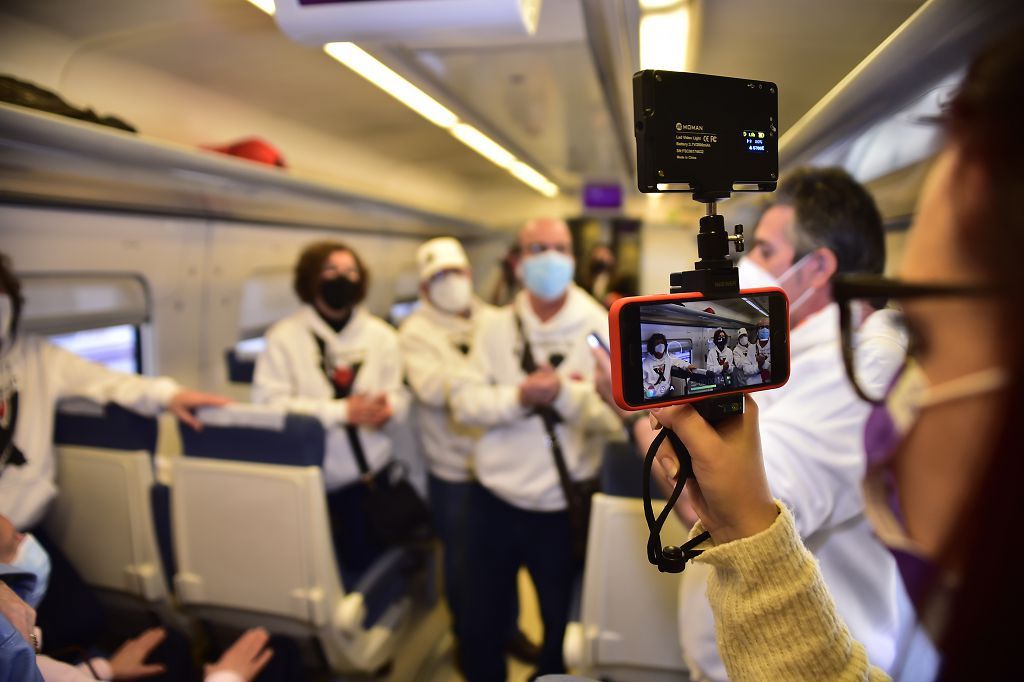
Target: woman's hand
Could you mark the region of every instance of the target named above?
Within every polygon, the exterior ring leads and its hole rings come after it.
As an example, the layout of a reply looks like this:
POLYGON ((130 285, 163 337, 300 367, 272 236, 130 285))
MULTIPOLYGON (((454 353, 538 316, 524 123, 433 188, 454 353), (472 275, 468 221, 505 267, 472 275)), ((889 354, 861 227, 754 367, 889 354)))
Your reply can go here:
MULTIPOLYGON (((717 545, 757 534, 767 529, 779 514, 768 485, 761 455, 757 405, 749 395, 744 395, 745 414, 724 420, 715 430, 690 404, 650 410, 659 424, 674 431, 690 451, 695 479, 687 480, 686 490, 698 516, 717 545)), ((669 481, 674 482, 678 476, 679 464, 670 443, 666 440, 655 457, 658 468, 669 481)))
POLYGON ((165 667, 161 664, 146 664, 146 660, 151 653, 164 639, 167 633, 163 628, 150 628, 135 638, 125 641, 110 658, 109 662, 112 672, 112 680, 133 680, 159 674, 165 671, 165 667))
POLYGON ((247 682, 251 682, 267 664, 274 654, 273 650, 265 647, 269 640, 269 634, 262 628, 254 628, 247 631, 227 649, 218 662, 205 666, 205 675, 208 676, 217 671, 231 671, 239 675, 247 682))
POLYGON ((203 407, 219 407, 231 403, 230 399, 220 395, 205 393, 188 389, 182 389, 173 396, 166 408, 181 421, 197 431, 202 430, 202 424, 194 414, 196 409, 203 407))

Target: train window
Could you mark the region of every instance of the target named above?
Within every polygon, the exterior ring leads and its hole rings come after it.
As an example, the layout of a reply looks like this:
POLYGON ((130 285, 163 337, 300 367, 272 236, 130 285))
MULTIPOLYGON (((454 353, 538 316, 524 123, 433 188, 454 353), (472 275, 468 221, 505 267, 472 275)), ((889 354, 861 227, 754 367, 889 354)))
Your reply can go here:
POLYGON ((292 268, 267 268, 255 271, 243 282, 240 302, 238 339, 243 343, 260 339, 267 328, 274 323, 295 311, 299 304, 292 288, 292 268))
POLYGON ((20 273, 26 301, 21 326, 25 333, 47 336, 55 343, 77 354, 115 369, 131 372, 140 372, 142 368, 140 329, 149 319, 149 293, 145 281, 137 275, 121 273, 20 273))
POLYGON ((119 325, 105 328, 85 330, 65 334, 51 335, 49 338, 51 342, 87 359, 97 362, 115 370, 132 373, 141 373, 141 348, 139 327, 131 325, 119 325))
POLYGON ((236 343, 234 347, 237 354, 243 357, 253 358, 260 354, 266 347, 266 340, 262 335, 257 337, 243 339, 236 343))
POLYGON ((391 305, 388 318, 390 323, 394 326, 398 326, 418 308, 420 303, 418 297, 409 299, 396 301, 391 305))

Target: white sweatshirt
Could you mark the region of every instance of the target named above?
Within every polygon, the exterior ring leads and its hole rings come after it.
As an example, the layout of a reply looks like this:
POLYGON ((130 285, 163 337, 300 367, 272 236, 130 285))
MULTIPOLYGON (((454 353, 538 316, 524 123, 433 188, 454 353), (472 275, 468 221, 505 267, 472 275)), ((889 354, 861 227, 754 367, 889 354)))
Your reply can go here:
POLYGON ((510 504, 530 511, 560 511, 567 506, 542 420, 519 402, 519 386, 526 376, 521 368, 522 339, 516 325, 515 312, 519 315, 538 365, 549 364, 553 354, 564 358, 557 368, 562 387, 552 406, 565 420, 555 427, 571 477, 576 481, 592 477, 599 466, 603 439, 622 433, 621 423, 596 392, 593 382, 594 360, 585 336, 594 331, 607 342, 608 320, 606 311, 581 289, 571 284, 564 307, 548 322, 541 322, 530 306, 526 291, 518 293, 512 305, 500 310, 478 328, 472 347, 470 379, 455 389, 451 401, 457 420, 488 428, 474 451, 475 472, 480 483, 510 504))
POLYGON ((86 360, 39 337, 19 336, 11 347, 0 356, 0 396, 5 402, 15 390, 18 395, 18 416, 13 442, 27 460, 23 466, 7 465, 0 473, 0 514, 7 516, 18 529, 23 530, 37 525, 43 518, 47 508, 57 491, 55 483, 56 465, 52 442, 56 404, 61 398, 82 397, 98 403, 113 402, 144 415, 156 415, 182 387, 169 378, 152 378, 118 372, 86 360))
POLYGON ((407 379, 413 393, 419 403, 416 412, 420 438, 432 474, 449 482, 463 482, 473 479, 471 463, 473 448, 483 432, 480 428, 465 426, 454 419, 450 405, 451 393, 460 380, 465 380, 469 367, 469 357, 459 346, 469 349, 475 332, 497 309, 478 300, 474 301, 468 318, 440 311, 427 300, 423 298, 420 306, 399 328, 399 341, 407 379))
POLYGON ((682 364, 666 351, 661 358, 651 355, 645 356, 642 363, 643 379, 646 398, 661 397, 668 393, 671 387, 671 369, 682 364), (648 391, 652 391, 651 395, 647 395, 648 391))
MULTIPOLYGON (((913 621, 913 614, 891 553, 877 541, 864 517, 860 483, 865 469, 863 434, 870 406, 855 396, 842 364, 837 305, 831 304, 804 321, 791 332, 791 377, 785 387, 753 394, 758 404, 762 451, 768 481, 774 496, 782 500, 792 512, 804 544, 814 554, 838 611, 854 637, 866 647, 871 663, 888 670, 896 658, 898 645, 913 621)), ((717 651, 715 625, 706 595, 706 581, 710 566, 691 563, 683 573, 680 594, 680 631, 682 648, 695 680, 727 680, 726 672, 717 651)))
POLYGON ((756 356, 755 343, 749 343, 745 346, 738 343, 732 350, 735 363, 735 371, 733 375, 738 386, 749 385, 756 385, 761 383, 760 370, 757 363, 756 356))
POLYGON ((321 356, 314 334, 324 341, 327 364, 343 371, 357 368, 351 394, 386 394, 395 415, 382 429, 359 428, 360 439, 369 468, 376 472, 392 459, 392 444, 387 428, 405 420, 410 399, 402 386, 402 370, 396 332, 389 324, 357 307, 341 333, 335 333, 311 306, 307 305, 273 325, 266 333, 266 348, 257 359, 252 390, 253 403, 274 405, 295 413, 319 417, 327 430, 323 474, 326 489, 334 490, 357 481, 360 473, 345 430, 348 411, 348 399, 334 399, 334 390, 321 365, 321 356))

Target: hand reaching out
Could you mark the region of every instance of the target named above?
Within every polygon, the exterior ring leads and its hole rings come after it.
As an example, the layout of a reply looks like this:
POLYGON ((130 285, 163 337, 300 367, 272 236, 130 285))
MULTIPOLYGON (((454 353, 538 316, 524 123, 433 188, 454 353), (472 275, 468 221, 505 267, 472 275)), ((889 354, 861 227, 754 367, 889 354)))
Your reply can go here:
POLYGON ((251 682, 267 664, 274 654, 273 650, 265 647, 269 640, 269 634, 262 628, 253 628, 246 632, 228 648, 216 663, 208 664, 205 668, 205 675, 209 676, 216 671, 230 671, 239 675, 247 682, 251 682))
POLYGON ((182 389, 172 397, 167 409, 183 422, 198 431, 202 429, 202 424, 194 414, 194 410, 200 407, 212 406, 217 407, 225 405, 231 402, 228 398, 213 394, 204 393, 188 389, 182 389))
POLYGON ((138 636, 123 643, 108 660, 112 671, 112 678, 116 680, 133 680, 163 673, 166 667, 161 664, 148 664, 144 662, 152 652, 165 638, 167 634, 165 628, 150 628, 138 636))

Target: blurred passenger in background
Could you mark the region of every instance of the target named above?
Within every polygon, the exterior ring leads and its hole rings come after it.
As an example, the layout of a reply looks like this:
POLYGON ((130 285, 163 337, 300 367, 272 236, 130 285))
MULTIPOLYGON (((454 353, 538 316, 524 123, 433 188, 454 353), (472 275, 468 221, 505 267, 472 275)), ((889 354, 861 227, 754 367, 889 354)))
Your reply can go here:
MULTIPOLYGON (((1020 354, 1004 352, 1006 339, 1024 335, 1024 289, 1020 284, 1020 254, 1024 246, 1024 164, 1024 137, 1017 134, 1024 112, 1024 32, 1019 27, 976 57, 945 115, 948 140, 928 173, 907 240, 900 280, 879 280, 871 293, 900 303, 911 339, 897 379, 875 406, 862 438, 870 463, 862 486, 872 527, 899 565, 902 581, 914 587, 919 621, 941 653, 940 680, 1002 680, 1020 677, 1019 628, 1013 627, 1024 607, 1017 528, 1023 512, 1020 480, 1024 479, 1024 431, 1020 426, 1020 392, 1024 385, 1024 363, 1020 354), (965 333, 969 333, 971 353, 964 353, 965 333)), ((713 567, 708 590, 729 675, 734 679, 885 679, 878 660, 847 617, 822 562, 819 568, 798 537, 799 516, 771 499, 776 490, 766 442, 761 462, 757 410, 748 398, 748 412, 715 430, 689 407, 660 410, 658 420, 678 433, 692 455, 696 480, 686 482, 711 541, 697 561, 713 567)), ((907 678, 930 679, 929 671, 907 665, 907 678)), ((857 372, 849 372, 849 379, 865 389, 857 372)), ((658 459, 671 463, 672 454, 661 450, 658 459)), ((865 556, 863 544, 846 557, 865 556)), ((767 409, 759 414, 763 432, 767 409)))
POLYGON ((510 306, 496 313, 477 329, 472 348, 470 378, 456 389, 451 400, 457 418, 467 424, 487 428, 473 455, 479 485, 473 492, 468 540, 470 560, 463 635, 466 675, 471 682, 497 682, 506 678, 504 651, 512 595, 517 589, 517 571, 525 564, 537 591, 544 628, 538 674, 563 672, 562 645, 574 579, 581 566, 574 557, 569 505, 556 460, 559 452, 565 464, 565 484, 573 487, 595 479, 601 448, 587 441, 592 434, 621 434, 621 423, 599 397, 593 385, 594 361, 585 337, 593 331, 607 341, 607 313, 587 293, 572 283, 574 264, 570 231, 562 220, 540 219, 528 222, 518 236, 523 257, 518 269, 525 288, 510 306))
POLYGON ((611 248, 605 244, 598 244, 593 246, 588 257, 586 277, 584 281, 584 287, 597 301, 602 301, 611 288, 616 278, 616 258, 611 248))
POLYGON ((194 428, 201 428, 192 411, 198 407, 224 405, 229 399, 184 388, 168 377, 153 378, 118 372, 79 357, 41 337, 19 335, 19 323, 24 304, 20 284, 8 257, 0 252, 0 515, 7 516, 19 531, 31 531, 54 559, 50 594, 60 594, 64 600, 77 599, 83 602, 74 619, 52 610, 48 600, 39 605, 39 621, 49 630, 48 642, 54 646, 89 643, 105 628, 103 610, 95 596, 40 527, 50 503, 56 495, 56 463, 52 440, 57 401, 69 397, 82 397, 100 404, 112 402, 142 414, 153 415, 165 409, 194 428))
POLYGON ((493 283, 488 287, 489 293, 488 302, 495 306, 504 306, 512 302, 520 287, 520 283, 517 276, 518 265, 521 256, 518 242, 514 242, 500 261, 496 270, 493 283))
MULTIPOLYGON (((799 169, 785 176, 773 198, 775 203, 762 215, 754 234, 754 247, 740 265, 740 283, 743 288, 781 286, 789 297, 791 325, 791 377, 783 388, 754 394, 761 413, 761 441, 771 491, 792 509, 800 533, 815 555, 840 611, 853 632, 866 645, 871 660, 885 669, 893 665, 901 638, 910 625, 910 608, 905 593, 896 591, 898 574, 895 562, 873 535, 866 521, 858 484, 865 468, 863 433, 869 409, 853 392, 843 370, 838 307, 832 300, 830 279, 838 272, 881 273, 886 258, 882 221, 873 199, 862 186, 841 169, 799 169)), ((680 632, 684 655, 695 679, 726 680, 727 675, 716 645, 714 623, 706 596, 708 568, 699 564, 684 571, 680 596, 680 632)), ((759 324, 757 351, 765 358, 771 342, 762 339, 769 327, 759 324)))
POLYGON ((392 460, 392 439, 385 429, 390 422, 404 420, 408 410, 409 397, 402 385, 402 367, 396 330, 361 307, 366 294, 370 276, 357 254, 342 242, 324 241, 308 245, 301 253, 294 269, 294 291, 304 305, 295 313, 273 325, 266 334, 266 347, 255 363, 252 402, 275 405, 289 411, 318 417, 328 429, 323 470, 334 543, 343 569, 357 575, 368 567, 383 549, 370 534, 363 510, 368 483, 392 460))
MULTIPOLYGON (((452 416, 451 395, 468 370, 470 346, 475 332, 496 310, 473 295, 471 266, 462 246, 455 238, 441 237, 425 242, 417 252, 421 305, 399 328, 399 341, 408 383, 418 403, 416 412, 420 439, 429 466, 429 495, 435 528, 444 546, 444 586, 456 641, 456 658, 461 661, 461 629, 467 566, 471 561, 466 545, 466 532, 470 513, 470 492, 476 484, 472 464, 472 452, 483 430, 462 425, 452 416)), ((536 659, 537 648, 529 643, 517 627, 518 606, 514 606, 510 623, 510 654, 536 659)))
MULTIPOLYGON (((50 567, 49 556, 31 534, 19 533, 7 518, 0 514, 0 618, 8 624, 17 623, 14 634, 23 642, 7 642, 7 646, 0 647, 0 680, 17 682, 39 678, 31 673, 38 671, 46 682, 84 682, 88 680, 123 680, 149 678, 171 672, 158 652, 167 635, 165 628, 150 628, 138 636, 121 643, 109 658, 80 648, 74 657, 81 663, 71 665, 45 655, 35 656, 45 633, 35 625, 33 610, 47 592, 50 567), (32 660, 9 659, 4 653, 22 643, 30 647, 32 660), (3 677, 17 665, 18 677, 3 677), (83 653, 88 653, 89 658, 83 660, 83 653)), ((269 636, 265 630, 257 628, 248 631, 226 650, 218 662, 205 666, 205 682, 247 682, 256 679, 275 653, 267 647, 269 636)), ((189 653, 185 648, 171 678, 177 680, 193 678, 189 653)), ((65 615, 75 606, 68 604, 58 604, 65 615)), ((270 679, 285 679, 278 676, 270 679)))
POLYGON ((634 296, 638 295, 638 287, 636 277, 631 275, 618 275, 611 283, 607 290, 599 300, 603 304, 606 309, 610 309, 615 302, 621 298, 634 296))

